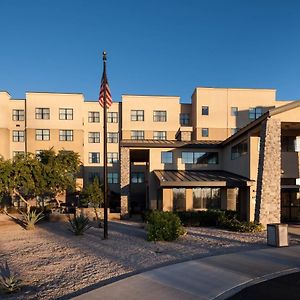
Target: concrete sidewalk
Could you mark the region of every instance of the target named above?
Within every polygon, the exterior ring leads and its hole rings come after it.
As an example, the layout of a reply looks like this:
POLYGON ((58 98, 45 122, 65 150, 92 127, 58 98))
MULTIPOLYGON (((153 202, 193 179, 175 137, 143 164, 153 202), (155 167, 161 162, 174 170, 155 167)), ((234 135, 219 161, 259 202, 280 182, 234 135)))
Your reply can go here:
POLYGON ((208 257, 167 266, 156 269, 135 275, 91 291, 79 296, 72 298, 77 300, 90 299, 88 300, 101 299, 151 300, 156 299, 162 300, 177 299, 225 299, 231 296, 246 287, 263 281, 294 272, 300 271, 300 245, 282 248, 269 248, 208 257))

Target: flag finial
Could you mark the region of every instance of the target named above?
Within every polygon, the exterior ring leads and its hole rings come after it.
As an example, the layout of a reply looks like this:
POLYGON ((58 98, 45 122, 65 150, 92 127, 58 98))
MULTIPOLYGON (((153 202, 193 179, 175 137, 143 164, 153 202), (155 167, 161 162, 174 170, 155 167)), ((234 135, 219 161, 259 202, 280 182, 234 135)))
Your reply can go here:
POLYGON ((106 51, 103 51, 103 61, 106 61, 106 51))

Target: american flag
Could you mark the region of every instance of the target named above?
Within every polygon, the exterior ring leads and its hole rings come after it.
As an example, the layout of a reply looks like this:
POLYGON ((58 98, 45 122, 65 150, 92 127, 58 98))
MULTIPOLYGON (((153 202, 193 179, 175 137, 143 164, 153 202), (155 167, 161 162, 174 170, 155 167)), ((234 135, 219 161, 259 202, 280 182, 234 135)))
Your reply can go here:
POLYGON ((105 90, 106 100, 106 105, 108 109, 112 104, 112 99, 109 86, 108 83, 105 70, 104 70, 101 82, 100 92, 99 97, 99 103, 104 109, 104 92, 105 90))

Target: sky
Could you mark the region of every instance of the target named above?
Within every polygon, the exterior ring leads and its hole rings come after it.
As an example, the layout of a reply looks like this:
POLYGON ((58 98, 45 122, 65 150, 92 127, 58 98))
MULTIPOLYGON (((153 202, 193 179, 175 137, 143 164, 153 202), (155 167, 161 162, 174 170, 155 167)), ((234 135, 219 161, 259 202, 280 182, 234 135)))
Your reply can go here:
POLYGON ((0 0, 0 90, 8 91, 13 98, 24 98, 26 91, 83 93, 86 100, 98 100, 100 81, 103 69, 102 51, 107 50, 107 73, 112 95, 115 101, 121 101, 121 94, 166 95, 180 96, 182 102, 189 102, 194 89, 198 86, 223 87, 277 88, 277 100, 300 99, 300 1, 296 0, 105 0, 0 0))

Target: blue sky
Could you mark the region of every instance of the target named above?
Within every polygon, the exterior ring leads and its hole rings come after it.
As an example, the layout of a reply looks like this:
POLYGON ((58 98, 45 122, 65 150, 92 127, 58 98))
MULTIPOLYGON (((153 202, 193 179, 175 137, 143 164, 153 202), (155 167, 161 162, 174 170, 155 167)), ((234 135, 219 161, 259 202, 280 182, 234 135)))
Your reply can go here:
POLYGON ((281 100, 300 99, 300 1, 294 0, 135 0, 0 0, 0 90, 6 90, 15 98, 25 98, 25 91, 82 92, 87 100, 96 100, 99 92, 99 83, 102 72, 102 58, 101 53, 105 48, 108 53, 108 77, 113 97, 118 102, 121 98, 121 94, 179 95, 183 102, 188 102, 195 86, 277 88, 277 98, 281 100))

